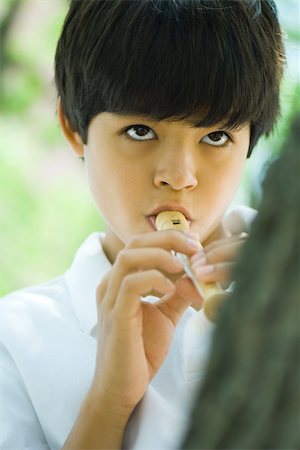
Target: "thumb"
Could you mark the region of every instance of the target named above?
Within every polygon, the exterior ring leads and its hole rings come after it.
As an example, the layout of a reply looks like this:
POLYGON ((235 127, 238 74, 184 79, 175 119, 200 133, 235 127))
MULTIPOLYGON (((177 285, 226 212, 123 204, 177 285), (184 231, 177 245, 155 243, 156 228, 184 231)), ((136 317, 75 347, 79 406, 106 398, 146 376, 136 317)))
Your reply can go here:
POLYGON ((197 309, 201 309, 202 306, 204 301, 200 294, 198 292, 192 280, 186 275, 177 280, 177 281, 175 285, 176 289, 176 293, 182 298, 188 299, 193 306, 193 307, 197 309))
POLYGON ((164 315, 168 317, 176 327, 177 324, 188 307, 195 303, 199 304, 199 310, 203 302, 195 288, 192 282, 186 275, 176 281, 175 286, 176 289, 175 292, 167 294, 161 298, 161 300, 156 303, 156 305, 164 315))

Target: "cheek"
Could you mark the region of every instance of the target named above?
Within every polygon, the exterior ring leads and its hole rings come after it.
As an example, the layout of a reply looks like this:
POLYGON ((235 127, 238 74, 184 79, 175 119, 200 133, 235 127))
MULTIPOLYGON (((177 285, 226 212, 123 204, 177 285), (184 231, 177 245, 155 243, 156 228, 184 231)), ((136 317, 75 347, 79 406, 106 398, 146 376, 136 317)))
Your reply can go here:
POLYGON ((134 194, 140 192, 141 187, 138 182, 138 171, 129 166, 118 161, 103 158, 101 161, 96 162, 91 160, 86 162, 87 163, 86 167, 89 185, 95 202, 100 210, 105 214, 109 214, 109 211, 117 208, 121 208, 125 201, 130 205, 130 198, 132 198, 134 194))
POLYGON ((228 164, 224 164, 214 175, 214 182, 211 182, 211 187, 213 187, 211 194, 215 199, 215 202, 223 203, 226 207, 232 200, 239 186, 245 163, 245 159, 240 158, 229 162, 228 164))

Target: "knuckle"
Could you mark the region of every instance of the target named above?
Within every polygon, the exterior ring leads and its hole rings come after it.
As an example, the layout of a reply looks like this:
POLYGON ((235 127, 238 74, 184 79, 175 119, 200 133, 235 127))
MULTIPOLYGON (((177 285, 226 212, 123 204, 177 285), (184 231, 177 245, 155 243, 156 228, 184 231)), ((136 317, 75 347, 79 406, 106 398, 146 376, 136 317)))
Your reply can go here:
POLYGON ((101 305, 104 298, 107 287, 107 283, 105 279, 104 278, 98 286, 96 290, 96 296, 97 304, 100 305, 101 305))
POLYGON ((128 250, 123 249, 123 250, 120 251, 117 256, 117 263, 121 265, 127 266, 128 264, 129 259, 130 255, 128 254, 128 250))
POLYGON ((148 271, 148 276, 155 279, 159 279, 163 277, 162 273, 157 269, 152 269, 148 271))
POLYGON ((180 237, 184 238, 185 240, 185 237, 183 233, 177 230, 170 230, 170 234, 169 232, 170 238, 171 240, 175 240, 180 239, 180 237))
POLYGON ((205 255, 208 260, 213 260, 219 256, 220 256, 220 252, 221 253, 219 248, 214 248, 210 250, 205 254, 205 255))
POLYGON ((155 250, 155 255, 159 264, 159 262, 164 262, 169 260, 169 259, 173 257, 169 251, 164 249, 158 248, 159 249, 155 250))
POLYGON ((111 269, 102 279, 100 283, 98 285, 96 289, 96 299, 97 307, 99 307, 103 308, 103 306, 105 302, 105 298, 111 274, 111 269))
POLYGON ((152 274, 152 288, 154 289, 159 286, 165 285, 168 279, 168 277, 158 270, 154 270, 152 274))
POLYGON ((97 285, 96 293, 97 297, 101 298, 104 296, 108 286, 112 271, 110 270, 102 279, 98 286, 97 285))
POLYGON ((134 235, 130 240, 128 246, 130 248, 136 248, 141 246, 142 244, 141 239, 141 235, 134 235))
POLYGON ((167 244, 168 248, 174 248, 178 247, 178 245, 182 244, 182 240, 186 241, 186 237, 185 237, 184 233, 181 232, 177 230, 170 230, 172 229, 164 231, 163 231, 165 238, 165 244, 166 246, 167 244))
POLYGON ((132 275, 127 275, 123 278, 122 285, 123 289, 126 291, 131 291, 135 283, 134 282, 134 275, 130 274, 132 275))

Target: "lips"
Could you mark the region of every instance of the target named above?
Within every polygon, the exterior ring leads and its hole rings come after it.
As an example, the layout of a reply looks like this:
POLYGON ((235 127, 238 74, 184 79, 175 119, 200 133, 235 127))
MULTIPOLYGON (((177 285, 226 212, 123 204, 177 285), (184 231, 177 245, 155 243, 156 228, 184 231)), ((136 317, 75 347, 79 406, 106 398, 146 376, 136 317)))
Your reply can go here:
POLYGON ((155 224, 156 220, 156 216, 154 215, 150 216, 147 217, 147 218, 150 224, 152 229, 156 231, 156 226, 155 224))

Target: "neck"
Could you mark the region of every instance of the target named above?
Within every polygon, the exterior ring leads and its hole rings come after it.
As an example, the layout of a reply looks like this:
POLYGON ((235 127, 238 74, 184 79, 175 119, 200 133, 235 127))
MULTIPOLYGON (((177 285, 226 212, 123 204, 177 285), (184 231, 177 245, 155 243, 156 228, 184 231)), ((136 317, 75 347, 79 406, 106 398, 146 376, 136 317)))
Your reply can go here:
POLYGON ((123 249, 125 245, 111 230, 112 229, 108 229, 105 234, 104 238, 101 241, 102 247, 105 254, 112 265, 115 261, 119 252, 123 249))

